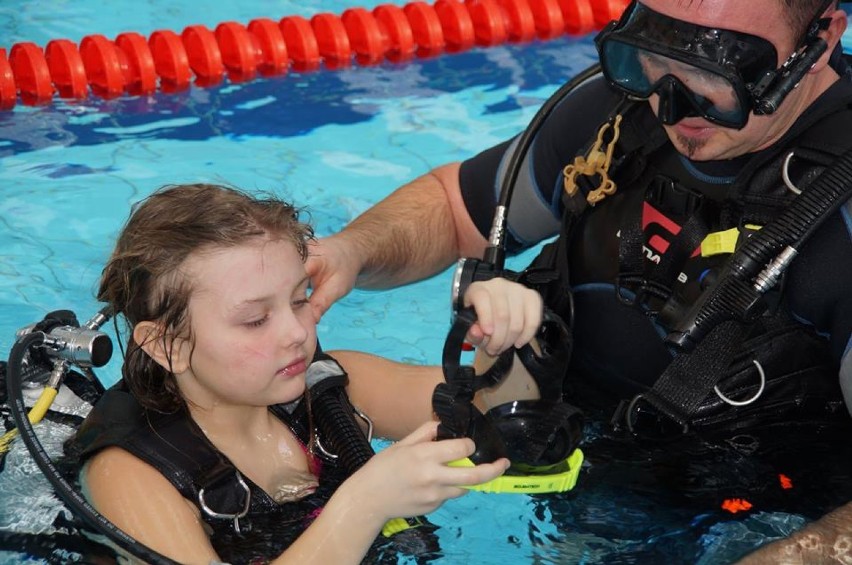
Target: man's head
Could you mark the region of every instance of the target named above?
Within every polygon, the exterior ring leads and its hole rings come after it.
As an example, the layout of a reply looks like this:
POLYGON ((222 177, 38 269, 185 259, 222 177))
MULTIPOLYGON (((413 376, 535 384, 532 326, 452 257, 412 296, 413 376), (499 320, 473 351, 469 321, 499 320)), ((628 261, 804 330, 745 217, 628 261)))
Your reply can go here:
POLYGON ((642 0, 634 9, 630 9, 611 35, 603 34, 599 46, 605 73, 612 83, 623 90, 648 99, 678 151, 695 160, 725 159, 762 149, 777 140, 789 129, 796 119, 837 77, 827 60, 846 27, 846 13, 823 0, 642 0))

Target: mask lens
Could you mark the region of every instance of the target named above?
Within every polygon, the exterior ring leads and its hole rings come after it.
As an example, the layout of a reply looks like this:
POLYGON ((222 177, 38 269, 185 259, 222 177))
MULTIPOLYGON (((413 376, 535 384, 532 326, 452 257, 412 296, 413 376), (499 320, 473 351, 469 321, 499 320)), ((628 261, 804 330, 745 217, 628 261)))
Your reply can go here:
POLYGON ((646 99, 655 93, 665 97, 670 90, 663 87, 674 79, 678 85, 678 93, 681 103, 686 102, 692 107, 688 113, 683 110, 682 115, 699 115, 712 122, 731 127, 743 127, 749 111, 748 106, 741 99, 735 86, 728 77, 657 52, 609 37, 600 47, 601 62, 604 75, 615 86, 629 94, 646 99))

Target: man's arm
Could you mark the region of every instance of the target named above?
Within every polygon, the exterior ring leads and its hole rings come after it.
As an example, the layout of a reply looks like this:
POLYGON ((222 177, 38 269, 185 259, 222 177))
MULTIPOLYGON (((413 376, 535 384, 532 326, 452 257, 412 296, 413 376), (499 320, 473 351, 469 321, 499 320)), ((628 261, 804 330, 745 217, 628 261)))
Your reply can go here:
POLYGON ((420 280, 439 272, 461 256, 481 256, 487 242, 470 219, 462 198, 458 174, 460 164, 452 163, 435 169, 400 188, 357 218, 339 233, 320 240, 313 245, 306 268, 312 280, 311 304, 318 318, 333 302, 347 293, 355 286, 375 289, 392 287, 420 280))
POLYGON ((750 554, 738 562, 738 565, 768 565, 805 564, 809 565, 830 564, 845 564, 852 563, 852 503, 848 503, 785 539, 771 543, 750 554))

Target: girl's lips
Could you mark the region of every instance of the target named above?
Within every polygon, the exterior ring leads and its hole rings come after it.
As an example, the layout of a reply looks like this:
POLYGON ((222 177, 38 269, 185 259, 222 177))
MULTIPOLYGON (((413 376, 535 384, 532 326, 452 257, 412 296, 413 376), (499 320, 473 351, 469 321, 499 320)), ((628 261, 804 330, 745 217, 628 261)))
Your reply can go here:
POLYGON ((305 372, 307 368, 307 364, 304 358, 300 358, 287 366, 279 370, 277 373, 286 376, 293 376, 301 374, 305 372))

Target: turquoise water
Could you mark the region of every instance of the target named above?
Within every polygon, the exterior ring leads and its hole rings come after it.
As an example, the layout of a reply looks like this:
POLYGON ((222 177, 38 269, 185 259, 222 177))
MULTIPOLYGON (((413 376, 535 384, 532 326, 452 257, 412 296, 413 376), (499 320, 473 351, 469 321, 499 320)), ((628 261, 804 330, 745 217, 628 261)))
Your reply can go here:
MULTIPOLYGON (((520 131, 549 94, 565 80, 595 61, 589 36, 520 46, 503 46, 404 64, 289 75, 255 82, 139 98, 63 102, 36 108, 20 106, 0 116, 0 355, 5 358, 14 340, 14 331, 56 309, 71 308, 84 320, 99 308, 93 297, 97 277, 131 204, 165 183, 224 182, 252 190, 274 190, 306 208, 320 236, 334 232, 402 183, 440 164, 469 156, 520 131)), ((655 563, 664 558, 673 563, 725 563, 765 539, 785 534, 805 521, 796 515, 755 513, 745 520, 723 520, 709 507, 706 514, 660 507, 630 485, 583 490, 582 477, 576 493, 551 497, 472 494, 444 506, 431 517, 439 529, 443 556, 438 563, 655 563)), ((42 46, 55 37, 77 40, 93 32, 112 37, 123 31, 181 30, 188 25, 237 21, 326 11, 339 14, 350 6, 373 7, 380 2, 271 1, 207 3, 202 11, 193 0, 117 2, 72 1, 44 3, 6 0, 0 8, 0 45, 30 40, 42 46)), ((449 272, 417 284, 387 292, 355 292, 334 306, 317 329, 325 348, 355 348, 415 363, 438 363, 449 320, 449 272)), ((21 445, 15 445, 0 476, 0 532, 52 533, 61 506, 21 445)), ((0 563, 27 562, 16 539, 7 535, 0 547, 0 563)), ((67 428, 44 424, 45 442, 55 453, 67 428)), ((116 359, 97 373, 109 385, 119 377, 116 359)), ((530 253, 510 261, 510 266, 525 266, 530 253)))

